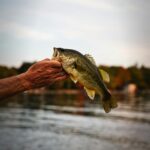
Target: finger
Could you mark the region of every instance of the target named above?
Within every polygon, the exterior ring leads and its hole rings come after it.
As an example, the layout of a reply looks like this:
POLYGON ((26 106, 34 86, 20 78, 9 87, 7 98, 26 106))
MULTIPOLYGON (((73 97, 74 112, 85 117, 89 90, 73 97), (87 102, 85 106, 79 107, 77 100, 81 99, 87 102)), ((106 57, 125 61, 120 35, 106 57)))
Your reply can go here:
POLYGON ((42 66, 48 68, 46 69, 50 68, 52 69, 53 68, 62 68, 62 67, 61 63, 55 60, 44 60, 40 62, 40 66, 41 64, 42 66))
POLYGON ((68 75, 64 72, 60 72, 53 75, 53 77, 54 79, 59 77, 66 76, 68 75))
POLYGON ((64 76, 59 76, 55 78, 52 79, 51 77, 48 81, 47 79, 47 82, 48 84, 52 84, 58 81, 63 80, 68 78, 68 75, 62 75, 64 76))
POLYGON ((54 68, 48 71, 51 75, 52 74, 64 72, 62 68, 54 68))
POLYGON ((49 64, 50 64, 51 67, 62 67, 62 65, 59 61, 55 60, 50 60, 49 64))
POLYGON ((51 59, 48 58, 44 59, 44 61, 51 61, 49 60, 51 59))
POLYGON ((63 75, 65 76, 58 77, 54 80, 56 81, 59 81, 67 79, 69 77, 67 75, 63 75))
POLYGON ((62 61, 61 58, 57 57, 53 58, 50 60, 55 60, 61 62, 62 61))
POLYGON ((46 59, 41 60, 41 62, 46 61, 50 61, 50 59, 48 58, 44 58, 46 59))

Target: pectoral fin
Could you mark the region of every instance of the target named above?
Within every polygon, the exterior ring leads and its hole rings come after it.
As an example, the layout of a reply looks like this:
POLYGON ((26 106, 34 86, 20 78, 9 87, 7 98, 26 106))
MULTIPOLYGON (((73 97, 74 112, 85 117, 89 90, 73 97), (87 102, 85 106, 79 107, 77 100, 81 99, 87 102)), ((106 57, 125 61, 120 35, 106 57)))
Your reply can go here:
POLYGON ((73 76, 71 75, 70 77, 73 82, 76 83, 77 83, 77 79, 73 76))
POLYGON ((95 95, 95 91, 87 88, 85 86, 84 88, 88 96, 91 100, 94 100, 95 95))
POLYGON ((110 78, 108 73, 105 71, 101 69, 99 69, 100 73, 102 77, 105 82, 110 82, 110 78))

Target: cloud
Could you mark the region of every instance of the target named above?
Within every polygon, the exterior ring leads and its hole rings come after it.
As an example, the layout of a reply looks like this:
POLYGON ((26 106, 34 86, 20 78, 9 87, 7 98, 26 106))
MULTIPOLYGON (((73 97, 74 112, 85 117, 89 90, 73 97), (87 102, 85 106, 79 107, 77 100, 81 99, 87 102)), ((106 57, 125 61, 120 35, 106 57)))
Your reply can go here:
POLYGON ((92 1, 94 0, 71 0, 73 1, 67 0, 61 0, 68 3, 70 3, 77 4, 84 7, 88 7, 96 9, 107 10, 114 10, 114 6, 112 5, 110 5, 112 4, 105 1, 96 0, 92 1))
POLYGON ((54 36, 50 35, 47 33, 38 31, 32 28, 24 26, 14 22, 9 22, 0 20, 0 32, 10 34, 19 38, 24 38, 36 40, 50 40, 54 38, 54 36))
MULTIPOLYGON (((136 4, 137 0, 129 1, 131 0, 125 0, 127 1, 121 0, 106 0, 108 1, 104 0, 70 0, 72 1, 68 0, 61 0, 64 2, 69 3, 71 4, 80 6, 85 7, 96 9, 100 10, 98 11, 103 11, 112 12, 112 13, 120 11, 120 12, 135 11, 139 11, 139 7, 138 3, 137 2, 136 4)), ((145 3, 141 3, 141 5, 143 4, 145 3)))
MULTIPOLYGON (((22 50, 22 54, 24 50, 24 55, 18 57, 23 57, 30 58, 33 52, 32 56, 36 59, 37 49, 49 49, 49 40, 52 48, 54 46, 59 46, 81 50, 81 52, 91 53, 97 61, 99 63, 120 64, 129 65, 135 62, 149 64, 148 60, 150 44, 149 37, 150 33, 149 26, 150 22, 148 18, 150 18, 149 7, 149 2, 145 0, 125 0, 75 0, 27 0, 23 1, 15 0, 13 2, 11 0, 0 2, 0 34, 1 50, 9 52, 10 47, 14 52, 22 50), (29 49, 29 56, 26 55, 26 49, 29 49), (28 41, 23 40, 25 39, 29 39, 28 41), (18 41, 20 45, 18 47, 18 41)), ((39 56, 48 55, 43 50, 39 56)))

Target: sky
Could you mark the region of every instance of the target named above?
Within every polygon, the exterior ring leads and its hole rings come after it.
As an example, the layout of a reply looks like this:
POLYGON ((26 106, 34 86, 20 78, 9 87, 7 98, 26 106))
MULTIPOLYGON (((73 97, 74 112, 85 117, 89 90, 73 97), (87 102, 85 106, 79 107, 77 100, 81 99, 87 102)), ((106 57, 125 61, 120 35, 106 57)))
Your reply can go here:
POLYGON ((150 0, 0 0, 0 65, 5 65, 19 67, 23 62, 27 61, 32 62, 41 60, 45 58, 51 58, 53 51, 53 47, 59 47, 73 49, 77 50, 84 54, 91 54, 98 65, 121 65, 126 67, 137 64, 140 65, 150 66, 150 0))

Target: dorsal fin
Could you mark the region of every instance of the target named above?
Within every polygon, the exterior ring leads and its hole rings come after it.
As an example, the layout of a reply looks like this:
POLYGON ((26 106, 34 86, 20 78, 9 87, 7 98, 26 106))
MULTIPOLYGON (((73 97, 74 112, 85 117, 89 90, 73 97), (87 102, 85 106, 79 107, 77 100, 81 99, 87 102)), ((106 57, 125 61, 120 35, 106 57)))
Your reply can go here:
POLYGON ((105 71, 101 69, 99 69, 99 71, 102 77, 103 81, 108 82, 106 83, 110 82, 110 78, 108 73, 105 71))
POLYGON ((95 65, 96 65, 94 58, 89 54, 85 54, 84 56, 88 59, 95 65))

